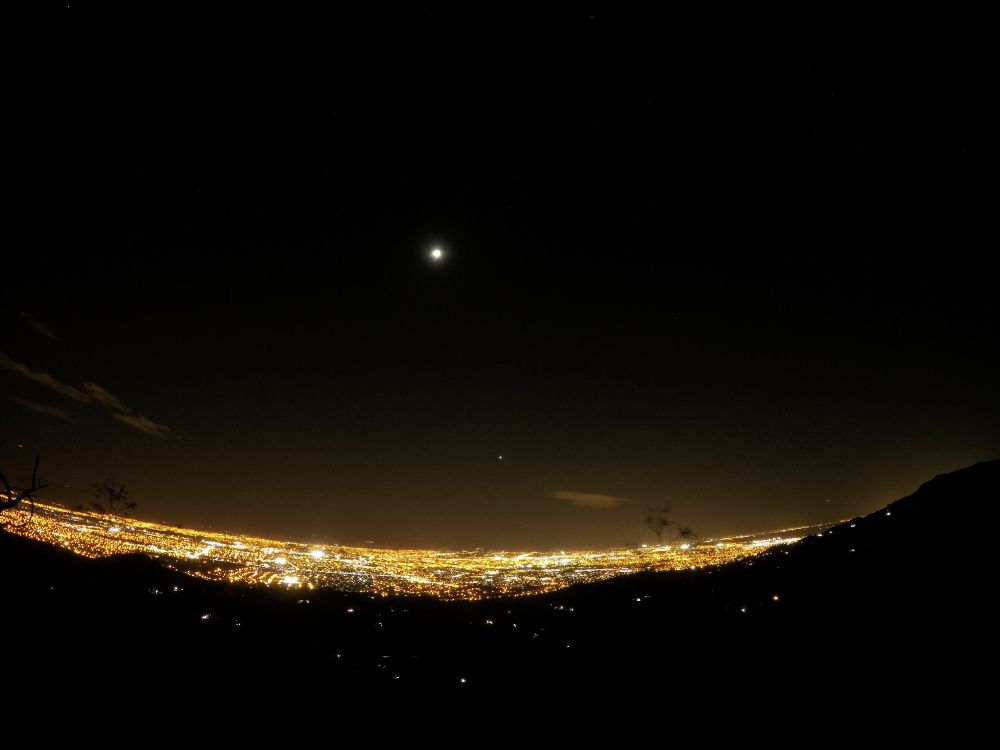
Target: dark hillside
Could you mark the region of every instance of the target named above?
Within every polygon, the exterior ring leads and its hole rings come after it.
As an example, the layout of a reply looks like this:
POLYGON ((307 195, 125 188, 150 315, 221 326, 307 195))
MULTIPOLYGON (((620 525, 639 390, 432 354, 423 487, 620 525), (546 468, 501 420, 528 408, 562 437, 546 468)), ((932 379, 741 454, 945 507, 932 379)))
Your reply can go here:
POLYGON ((974 709, 963 678, 987 653, 976 633, 980 606, 967 585, 978 541, 959 538, 952 526, 979 515, 1000 490, 1000 460, 938 477, 886 508, 752 561, 711 570, 632 576, 526 599, 465 603, 367 597, 328 591, 303 593, 233 587, 187 578, 140 556, 91 561, 8 534, 0 535, 1 594, 8 642, 4 660, 9 689, 23 697, 15 711, 34 715, 56 734, 127 738, 133 730, 152 744, 177 732, 227 736, 257 732, 254 722, 236 730, 236 714, 259 718, 260 728, 294 735, 379 736, 392 731, 436 736, 469 732, 540 739, 613 728, 625 737, 715 733, 759 736, 834 723, 830 731, 846 731, 845 716, 869 716, 889 732, 970 731, 960 718, 974 709), (898 704, 910 707, 893 730, 878 715, 898 704))

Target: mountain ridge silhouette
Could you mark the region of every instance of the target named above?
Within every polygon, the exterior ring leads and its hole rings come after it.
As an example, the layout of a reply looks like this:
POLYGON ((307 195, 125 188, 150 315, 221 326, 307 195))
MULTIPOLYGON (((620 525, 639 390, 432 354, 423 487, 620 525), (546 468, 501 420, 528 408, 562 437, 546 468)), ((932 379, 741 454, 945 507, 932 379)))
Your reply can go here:
MULTIPOLYGON (((982 598, 974 584, 973 539, 966 550, 948 524, 956 515, 977 513, 1000 494, 1000 459, 937 476, 904 498, 791 545, 776 547, 760 556, 713 569, 631 575, 528 598, 446 603, 426 598, 376 598, 361 594, 250 589, 188 577, 141 555, 93 560, 9 534, 0 534, 0 598, 8 625, 23 641, 4 656, 8 681, 28 695, 52 695, 54 675, 61 701, 43 704, 87 724, 86 696, 118 694, 125 727, 141 739, 152 720, 169 737, 188 723, 199 725, 244 711, 256 695, 275 711, 267 729, 320 739, 335 725, 340 737, 401 736, 471 740, 486 731, 491 740, 593 738, 599 730, 644 739, 663 737, 665 715, 671 737, 755 730, 771 720, 796 733, 898 702, 911 723, 881 726, 892 737, 936 731, 952 738, 974 725, 967 715, 979 697, 962 676, 988 653, 980 629, 982 598), (444 710, 448 721, 427 721, 444 710), (168 732, 167 715, 181 722, 168 732)), ((226 722, 218 739, 254 738, 263 718, 249 714, 244 720, 226 722)))

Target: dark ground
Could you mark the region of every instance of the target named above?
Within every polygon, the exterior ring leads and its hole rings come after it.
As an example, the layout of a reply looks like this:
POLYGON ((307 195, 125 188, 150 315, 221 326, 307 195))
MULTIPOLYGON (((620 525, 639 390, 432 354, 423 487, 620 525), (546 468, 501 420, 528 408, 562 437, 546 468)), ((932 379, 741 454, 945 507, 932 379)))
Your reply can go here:
POLYGON ((140 556, 93 561, 7 534, 0 536, 1 596, 8 639, 3 662, 9 718, 46 736, 144 744, 261 738, 339 740, 404 735, 459 739, 470 744, 586 740, 602 729, 615 737, 794 740, 814 733, 895 737, 943 732, 955 739, 974 731, 980 721, 972 678, 986 663, 981 594, 973 589, 977 519, 1000 490, 1000 460, 935 478, 891 506, 750 562, 696 572, 638 575, 519 600, 448 604, 426 599, 379 599, 333 592, 304 593, 228 586, 187 578, 140 556))
MULTIPOLYGON (((534 3, 530 9, 420 2, 401 12, 376 3, 170 3, 60 2, 5 3, 0 11, 0 99, 8 157, 4 164, 4 292, 18 304, 92 283, 110 302, 166 279, 221 274, 237 290, 246 274, 270 272, 296 260, 380 231, 398 246, 444 226, 460 240, 462 227, 531 227, 557 263, 586 246, 611 246, 624 266, 653 244, 681 265, 783 274, 868 280, 885 265, 891 285, 916 299, 993 299, 980 253, 993 235, 993 176, 971 166, 945 176, 940 157, 989 157, 997 148, 995 26, 979 18, 976 4, 869 3, 856 12, 840 3, 534 3), (903 276, 919 272, 927 281, 914 292, 903 276)), ((993 676, 984 630, 992 624, 978 558, 991 540, 984 516, 1000 485, 1000 461, 937 478, 891 508, 754 562, 718 570, 631 577, 518 601, 469 604, 309 594, 236 588, 185 578, 142 558, 90 561, 0 533, 0 621, 3 627, 0 743, 63 741, 130 747, 252 743, 336 745, 410 735, 474 745, 594 744, 605 731, 616 747, 630 740, 811 744, 840 739, 860 743, 939 739, 958 746, 986 725, 984 679, 993 676)))

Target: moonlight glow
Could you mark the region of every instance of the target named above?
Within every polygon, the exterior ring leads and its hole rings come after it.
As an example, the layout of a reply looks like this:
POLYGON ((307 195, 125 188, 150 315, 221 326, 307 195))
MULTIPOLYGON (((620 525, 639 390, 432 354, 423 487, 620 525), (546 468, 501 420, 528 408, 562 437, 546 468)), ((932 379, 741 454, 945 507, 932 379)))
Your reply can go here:
POLYGON ((430 250, 429 256, 431 260, 435 262, 439 262, 443 260, 444 254, 443 250, 439 247, 435 247, 430 250))

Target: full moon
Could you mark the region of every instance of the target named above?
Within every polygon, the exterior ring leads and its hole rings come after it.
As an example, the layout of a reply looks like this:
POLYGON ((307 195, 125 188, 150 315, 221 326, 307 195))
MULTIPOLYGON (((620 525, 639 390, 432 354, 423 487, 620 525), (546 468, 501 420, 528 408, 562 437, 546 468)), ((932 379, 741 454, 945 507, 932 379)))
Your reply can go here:
POLYGON ((443 259, 444 254, 441 248, 436 247, 431 249, 430 254, 431 259, 435 261, 439 261, 443 259))

